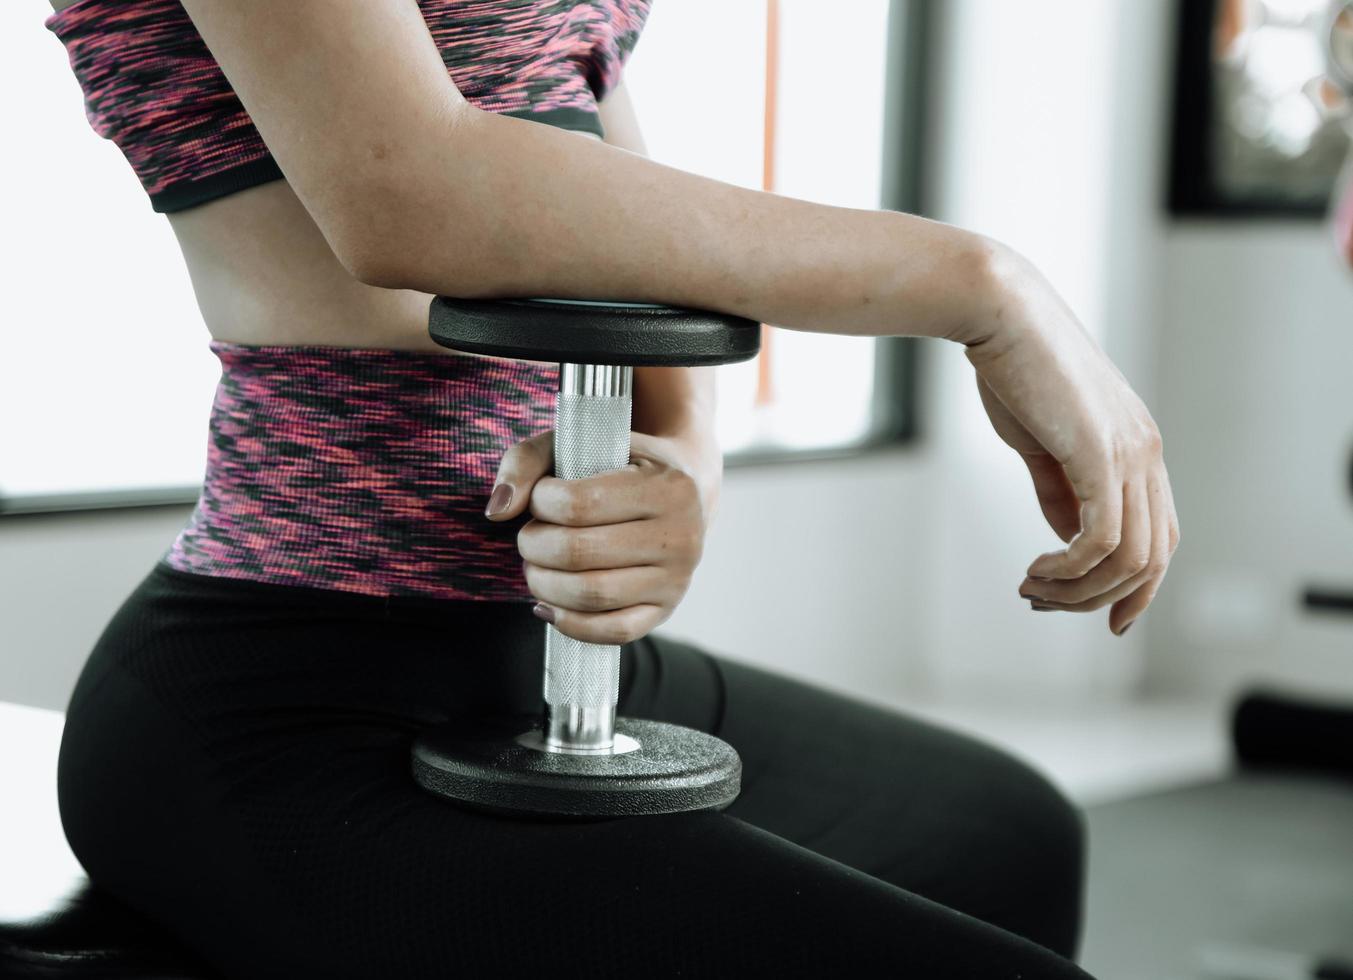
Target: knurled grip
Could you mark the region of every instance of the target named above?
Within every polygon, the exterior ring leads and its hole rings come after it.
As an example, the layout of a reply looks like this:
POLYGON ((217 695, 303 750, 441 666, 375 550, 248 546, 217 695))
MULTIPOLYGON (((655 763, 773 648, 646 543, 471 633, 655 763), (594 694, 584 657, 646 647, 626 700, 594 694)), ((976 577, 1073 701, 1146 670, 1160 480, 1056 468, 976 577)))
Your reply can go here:
MULTIPOLYGON (((578 394, 562 391, 557 394, 554 433, 555 476, 566 480, 580 479, 623 467, 629 463, 632 396, 578 394)), ((572 706, 612 710, 618 699, 620 646, 588 643, 572 638, 547 624, 543 700, 555 710, 572 706)))

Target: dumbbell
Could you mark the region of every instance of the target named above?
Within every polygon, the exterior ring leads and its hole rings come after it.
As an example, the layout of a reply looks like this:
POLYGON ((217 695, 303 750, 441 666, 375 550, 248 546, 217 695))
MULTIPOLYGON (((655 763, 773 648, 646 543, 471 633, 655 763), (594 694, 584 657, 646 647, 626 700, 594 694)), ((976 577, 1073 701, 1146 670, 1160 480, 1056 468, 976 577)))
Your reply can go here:
MULTIPOLYGON (((681 725, 617 716, 621 646, 581 642, 546 624, 541 714, 531 717, 461 718, 422 734, 413 744, 412 765, 415 781, 430 792, 471 808, 509 814, 592 819, 725 808, 740 790, 741 761, 733 748, 714 736, 681 725)), ((579 480, 629 463, 633 367, 729 364, 756 356, 760 342, 759 324, 741 317, 644 303, 589 302, 553 299, 466 300, 438 296, 430 306, 429 334, 439 345, 470 353, 560 364, 554 431, 555 476, 579 480)))

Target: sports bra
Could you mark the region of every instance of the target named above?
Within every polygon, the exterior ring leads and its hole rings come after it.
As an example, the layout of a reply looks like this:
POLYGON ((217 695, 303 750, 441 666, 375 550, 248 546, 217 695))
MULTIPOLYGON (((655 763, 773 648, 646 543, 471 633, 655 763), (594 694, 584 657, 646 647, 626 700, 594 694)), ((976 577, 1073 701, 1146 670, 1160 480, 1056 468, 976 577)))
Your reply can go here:
MULTIPOLYGON (((284 176, 179 0, 79 0, 45 19, 44 24, 63 44, 83 92, 86 117, 95 132, 118 146, 137 175, 156 212, 179 211, 284 176)), ((417 0, 451 78, 468 101, 480 109, 604 136, 596 105, 616 83, 647 17, 652 0, 417 0)))

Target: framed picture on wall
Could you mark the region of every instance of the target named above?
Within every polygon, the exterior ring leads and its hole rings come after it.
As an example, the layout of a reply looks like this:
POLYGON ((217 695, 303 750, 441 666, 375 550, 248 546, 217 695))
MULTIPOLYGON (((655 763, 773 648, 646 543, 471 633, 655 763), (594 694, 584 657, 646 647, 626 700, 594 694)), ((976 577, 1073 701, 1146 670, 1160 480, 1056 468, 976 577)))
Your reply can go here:
POLYGON ((1330 10, 1328 0, 1178 0, 1178 29, 1169 207, 1173 215, 1321 217, 1326 212, 1331 191, 1349 148, 1349 138, 1341 124, 1320 109, 1317 81, 1326 70, 1323 36, 1330 10))

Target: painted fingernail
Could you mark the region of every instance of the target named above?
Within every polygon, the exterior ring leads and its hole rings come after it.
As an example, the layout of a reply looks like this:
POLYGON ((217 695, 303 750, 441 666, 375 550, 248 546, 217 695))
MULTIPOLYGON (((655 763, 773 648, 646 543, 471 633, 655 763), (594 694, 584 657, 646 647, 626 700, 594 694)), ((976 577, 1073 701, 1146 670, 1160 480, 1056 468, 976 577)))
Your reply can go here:
POLYGON ((513 493, 511 485, 503 483, 494 487, 485 512, 486 516, 493 516, 507 509, 510 503, 513 493))
POLYGON ((553 624, 555 621, 555 612, 553 608, 543 603, 538 602, 533 606, 532 611, 534 615, 548 623, 553 624))

